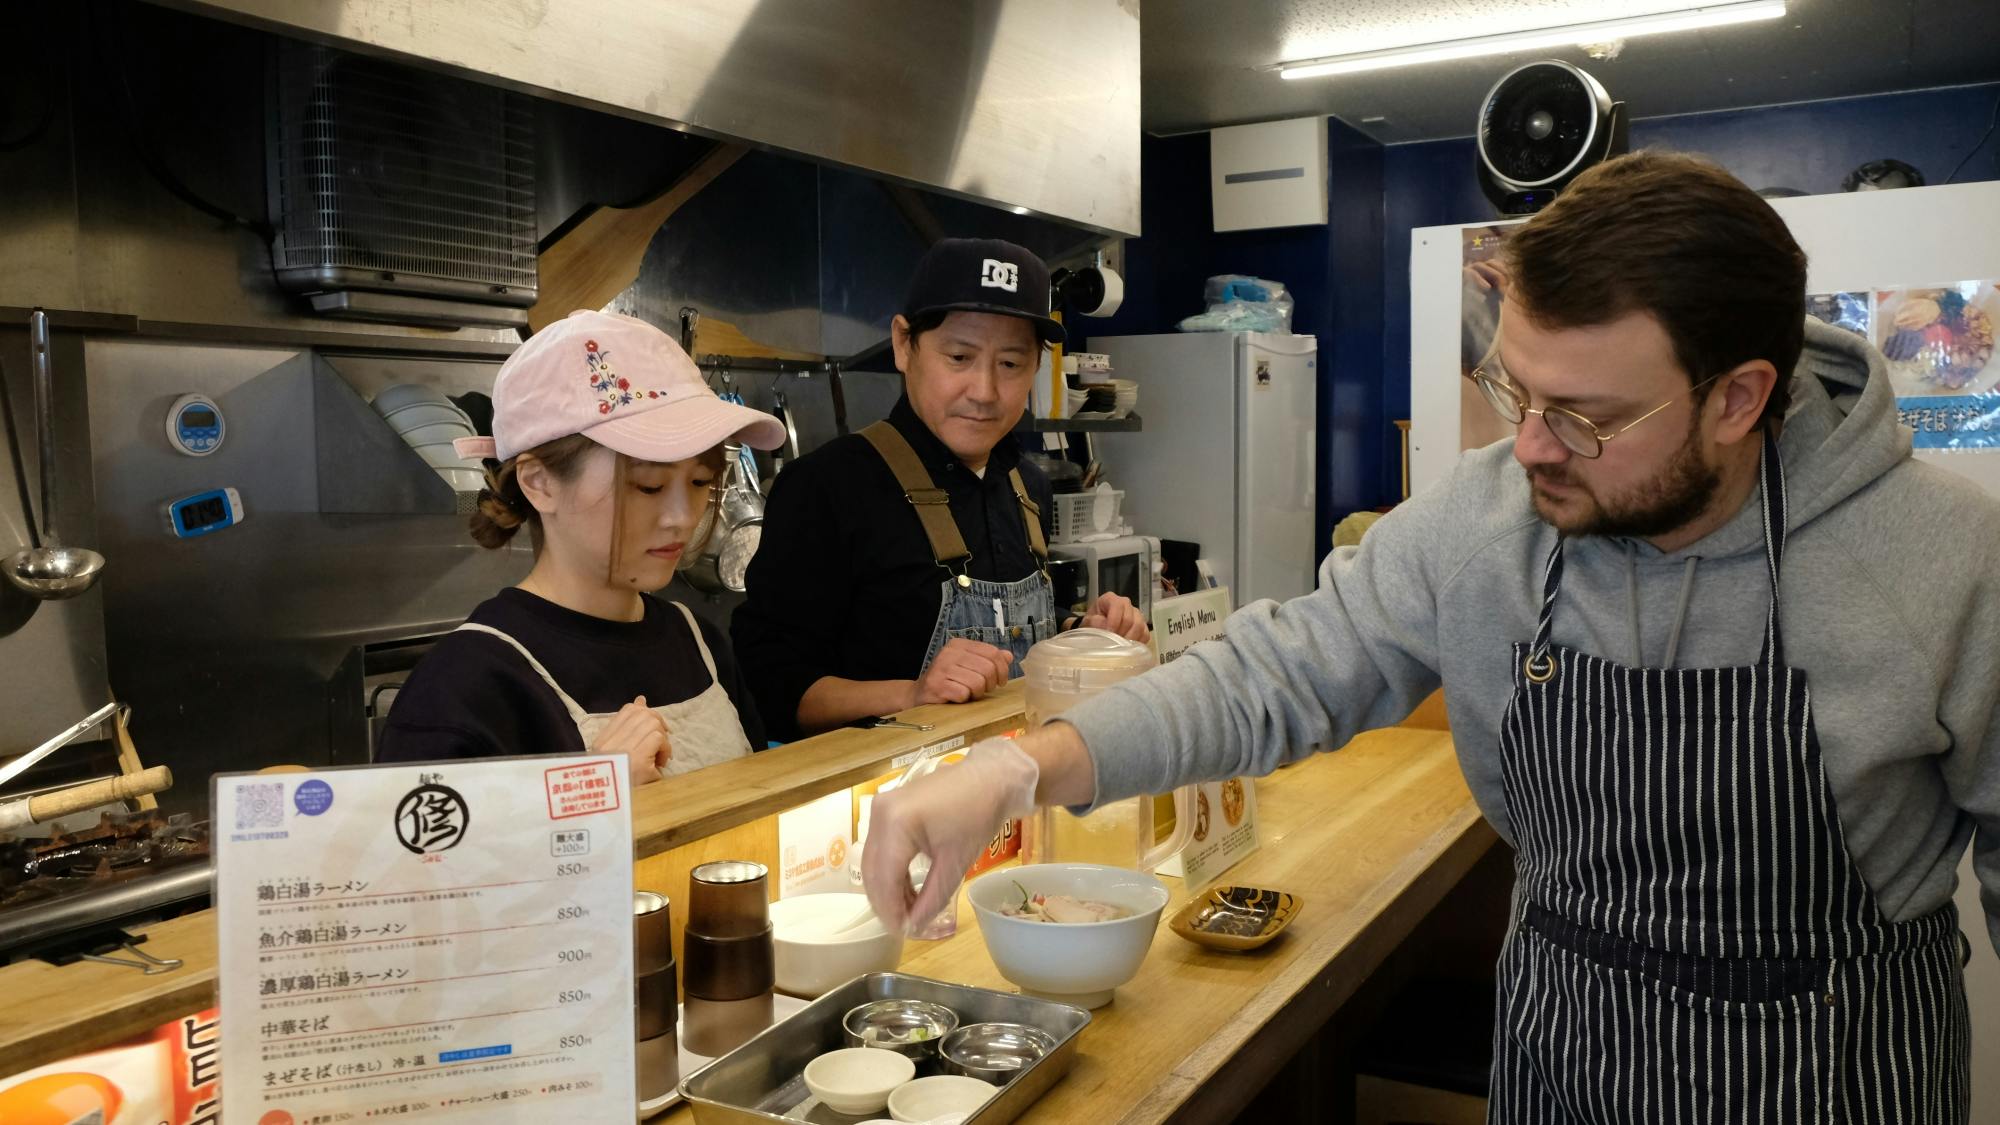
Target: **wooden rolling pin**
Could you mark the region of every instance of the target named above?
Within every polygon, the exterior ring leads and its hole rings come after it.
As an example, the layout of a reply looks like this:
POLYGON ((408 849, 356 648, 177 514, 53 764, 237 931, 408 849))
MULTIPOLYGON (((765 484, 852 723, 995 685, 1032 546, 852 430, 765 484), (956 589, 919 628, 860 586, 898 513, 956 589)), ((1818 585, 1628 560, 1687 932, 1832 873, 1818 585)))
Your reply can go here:
POLYGON ((0 831, 48 821, 105 804, 160 792, 170 788, 173 782, 169 767, 161 765, 137 773, 108 778, 31 797, 0 803, 0 831))

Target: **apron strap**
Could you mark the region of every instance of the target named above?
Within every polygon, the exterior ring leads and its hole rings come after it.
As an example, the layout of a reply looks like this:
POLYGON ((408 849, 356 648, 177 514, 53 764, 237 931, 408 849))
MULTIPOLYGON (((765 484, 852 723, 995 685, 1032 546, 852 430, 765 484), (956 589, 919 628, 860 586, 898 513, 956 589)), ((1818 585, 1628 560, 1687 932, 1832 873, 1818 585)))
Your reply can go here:
POLYGON ((573 721, 580 724, 590 716, 578 703, 563 690, 543 664, 523 645, 516 639, 503 631, 481 624, 466 622, 454 630, 489 634, 499 639, 518 651, 531 667, 548 685, 555 693, 573 721))
POLYGON ((704 640, 698 622, 690 610, 681 602, 670 602, 685 618, 695 643, 713 683, 719 682, 717 667, 710 651, 704 640))
POLYGON ((1760 470, 1760 492, 1762 503, 1766 559, 1771 591, 1765 641, 1761 658, 1763 663, 1772 668, 1784 665, 1780 627, 1780 577, 1787 533, 1788 510, 1785 475, 1776 437, 1768 425, 1764 431, 1760 470))
POLYGON ((1030 549, 1041 569, 1046 570, 1049 553, 1041 525, 1039 505, 1031 499, 1019 471, 1016 467, 1010 470, 1009 479, 1023 513, 1030 549))
POLYGON ((1544 683, 1553 676, 1556 667, 1549 651, 1552 639, 1553 612, 1559 592, 1564 569, 1564 538, 1559 535, 1546 560, 1543 587, 1543 595, 1535 637, 1522 672, 1534 683, 1544 683))
POLYGON ((861 434, 888 465, 920 519, 936 562, 949 570, 955 562, 961 569, 972 557, 951 514, 947 492, 937 487, 908 441, 887 421, 879 421, 861 430, 861 434))

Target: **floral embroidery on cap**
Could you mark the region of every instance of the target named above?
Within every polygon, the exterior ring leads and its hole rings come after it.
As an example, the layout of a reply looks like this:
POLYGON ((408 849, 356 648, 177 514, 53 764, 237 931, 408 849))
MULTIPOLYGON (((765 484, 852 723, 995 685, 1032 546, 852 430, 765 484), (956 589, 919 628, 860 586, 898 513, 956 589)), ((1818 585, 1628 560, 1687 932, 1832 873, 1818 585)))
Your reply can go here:
POLYGON ((629 380, 617 375, 610 365, 608 350, 601 350, 595 340, 587 340, 585 344, 586 376, 593 390, 599 396, 598 413, 607 415, 616 409, 643 397, 657 398, 657 392, 633 391, 629 380))

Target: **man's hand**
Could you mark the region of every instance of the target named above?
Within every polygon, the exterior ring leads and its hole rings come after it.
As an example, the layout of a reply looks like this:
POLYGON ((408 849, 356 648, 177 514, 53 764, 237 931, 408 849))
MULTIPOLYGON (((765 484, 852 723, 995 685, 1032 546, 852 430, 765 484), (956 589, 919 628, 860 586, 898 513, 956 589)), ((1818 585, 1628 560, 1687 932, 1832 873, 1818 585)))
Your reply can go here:
POLYGON ((874 798, 862 863, 866 892, 877 917, 892 933, 933 918, 950 902, 967 869, 1006 821, 1033 812, 1040 773, 1037 762, 1011 740, 995 738, 976 744, 961 763, 943 766, 874 798), (920 895, 912 889, 909 866, 920 856, 931 863, 920 895))
POLYGON ((631 783, 635 787, 659 780, 671 756, 669 736, 664 720, 646 704, 645 696, 641 695, 618 711, 599 735, 591 749, 593 753, 625 755, 628 760, 631 783))
POLYGON ((1121 594, 1105 593, 1099 597, 1080 623, 1080 627, 1104 629, 1139 643, 1148 643, 1151 639, 1150 629, 1145 619, 1133 603, 1121 594))
POLYGON ((914 686, 910 706, 943 703, 963 703, 977 699, 1007 683, 1013 657, 1011 653, 992 645, 963 638, 950 638, 914 686))

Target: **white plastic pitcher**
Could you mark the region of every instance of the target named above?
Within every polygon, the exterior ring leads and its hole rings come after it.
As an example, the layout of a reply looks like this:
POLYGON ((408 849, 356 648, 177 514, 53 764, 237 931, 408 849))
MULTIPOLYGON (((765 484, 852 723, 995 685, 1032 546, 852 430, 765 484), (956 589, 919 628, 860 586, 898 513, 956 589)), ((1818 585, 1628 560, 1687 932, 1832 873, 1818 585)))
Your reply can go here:
MULTIPOLYGON (((1192 835, 1194 788, 1184 786, 1172 793, 1173 827, 1162 840, 1155 826, 1154 798, 1147 796, 1109 803, 1083 818, 1058 808, 1044 809, 1024 821, 1023 861, 1030 863, 1061 862, 1100 863, 1149 873, 1184 848, 1192 835)), ((1101 629, 1077 629, 1034 645, 1022 662, 1026 699, 1026 725, 1030 730, 1115 684, 1155 667, 1158 661, 1149 647, 1101 629)))

